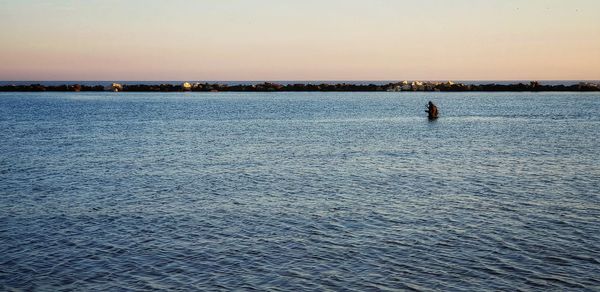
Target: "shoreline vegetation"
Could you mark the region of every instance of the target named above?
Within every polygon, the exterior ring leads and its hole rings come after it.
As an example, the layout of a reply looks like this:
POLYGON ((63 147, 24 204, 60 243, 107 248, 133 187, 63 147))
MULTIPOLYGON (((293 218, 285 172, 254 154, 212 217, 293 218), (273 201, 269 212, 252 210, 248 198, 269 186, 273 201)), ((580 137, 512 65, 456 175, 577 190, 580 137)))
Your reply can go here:
POLYGON ((249 85, 242 84, 236 85, 231 85, 216 83, 193 83, 185 82, 181 84, 158 84, 154 85, 138 84, 124 84, 114 83, 110 86, 73 84, 53 85, 32 84, 28 85, 0 85, 0 92, 96 92, 103 91, 126 92, 184 92, 188 91, 199 92, 293 92, 297 91, 304 92, 390 92, 413 91, 442 92, 466 92, 470 91, 489 92, 516 92, 529 91, 533 92, 564 91, 580 92, 595 91, 600 91, 600 84, 583 82, 571 85, 544 85, 536 81, 532 81, 528 83, 504 84, 471 84, 455 83, 451 81, 445 82, 402 81, 383 85, 342 83, 332 84, 325 83, 321 84, 304 83, 290 84, 282 84, 267 82, 249 85))

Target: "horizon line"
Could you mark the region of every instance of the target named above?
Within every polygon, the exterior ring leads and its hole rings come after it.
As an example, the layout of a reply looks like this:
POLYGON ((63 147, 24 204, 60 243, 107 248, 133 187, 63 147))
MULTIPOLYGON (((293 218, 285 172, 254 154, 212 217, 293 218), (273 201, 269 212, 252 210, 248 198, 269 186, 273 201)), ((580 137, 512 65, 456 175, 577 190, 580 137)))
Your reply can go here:
POLYGON ((364 82, 377 81, 375 82, 390 81, 483 81, 560 81, 600 81, 600 78, 596 79, 250 79, 246 80, 240 79, 138 79, 140 80, 132 79, 127 80, 125 79, 94 79, 80 80, 72 79, 74 80, 58 79, 48 79, 12 80, 0 80, 0 82, 81 82, 110 82, 114 81, 129 82, 153 82, 166 81, 164 82, 173 81, 199 81, 222 82, 236 82, 240 81, 247 82, 263 82, 296 81, 301 82, 314 81, 357 82, 359 81, 364 82))

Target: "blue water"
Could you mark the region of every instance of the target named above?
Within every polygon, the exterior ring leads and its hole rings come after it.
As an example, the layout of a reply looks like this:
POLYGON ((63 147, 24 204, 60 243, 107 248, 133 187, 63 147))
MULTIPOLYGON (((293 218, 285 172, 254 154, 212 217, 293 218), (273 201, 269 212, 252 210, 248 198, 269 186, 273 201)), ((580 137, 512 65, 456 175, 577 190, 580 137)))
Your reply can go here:
POLYGON ((0 93, 0 290, 208 290, 401 290, 600 290, 600 93, 124 93, 0 93), (430 123, 425 117, 425 103, 432 99, 440 108, 441 118, 430 123))

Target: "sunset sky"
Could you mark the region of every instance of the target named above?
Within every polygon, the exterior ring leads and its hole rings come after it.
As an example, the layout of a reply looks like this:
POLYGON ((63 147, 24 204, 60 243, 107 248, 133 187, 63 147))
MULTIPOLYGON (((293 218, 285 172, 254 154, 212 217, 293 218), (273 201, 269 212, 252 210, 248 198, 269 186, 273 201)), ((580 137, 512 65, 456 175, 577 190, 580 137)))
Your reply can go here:
POLYGON ((168 1, 146 0, 131 1, 99 0, 72 1, 0 0, 0 80, 401 80, 405 79, 442 80, 541 80, 600 79, 600 0, 485 0, 436 0, 414 1, 388 0, 308 0, 297 1, 275 0, 172 0, 168 1))

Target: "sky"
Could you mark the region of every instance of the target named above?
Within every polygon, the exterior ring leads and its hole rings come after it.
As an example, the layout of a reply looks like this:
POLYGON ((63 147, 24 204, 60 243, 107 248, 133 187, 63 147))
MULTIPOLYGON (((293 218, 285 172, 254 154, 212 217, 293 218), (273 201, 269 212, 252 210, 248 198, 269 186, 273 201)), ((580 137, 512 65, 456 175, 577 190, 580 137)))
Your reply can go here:
POLYGON ((0 0, 0 80, 302 80, 599 80, 600 73, 600 0, 425 0, 418 1, 390 0, 164 0, 55 0, 0 0))

